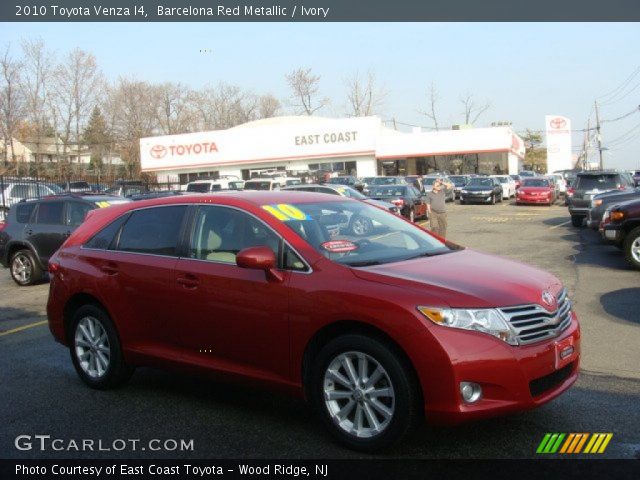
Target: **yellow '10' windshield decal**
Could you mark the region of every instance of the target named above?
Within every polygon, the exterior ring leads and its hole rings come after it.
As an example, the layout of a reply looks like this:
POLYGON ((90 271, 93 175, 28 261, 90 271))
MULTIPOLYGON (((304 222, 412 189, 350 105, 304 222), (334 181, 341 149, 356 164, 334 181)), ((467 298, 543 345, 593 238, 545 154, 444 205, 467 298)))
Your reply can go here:
POLYGON ((274 205, 265 205, 261 207, 279 220, 284 222, 289 221, 296 220, 301 221, 310 219, 310 217, 296 207, 292 205, 288 204, 278 204, 274 205))
POLYGON ((100 208, 105 208, 110 206, 110 203, 106 201, 100 201, 95 204, 100 208))

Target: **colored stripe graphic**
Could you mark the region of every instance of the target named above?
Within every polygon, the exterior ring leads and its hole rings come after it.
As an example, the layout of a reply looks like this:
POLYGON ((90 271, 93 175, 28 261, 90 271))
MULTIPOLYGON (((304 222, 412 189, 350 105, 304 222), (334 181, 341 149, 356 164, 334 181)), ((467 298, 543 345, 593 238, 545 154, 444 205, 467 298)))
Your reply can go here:
POLYGON ((578 454, 582 453, 587 454, 602 454, 606 449, 614 434, 611 433, 596 433, 592 434, 586 433, 546 433, 538 447, 535 453, 542 454, 578 454))

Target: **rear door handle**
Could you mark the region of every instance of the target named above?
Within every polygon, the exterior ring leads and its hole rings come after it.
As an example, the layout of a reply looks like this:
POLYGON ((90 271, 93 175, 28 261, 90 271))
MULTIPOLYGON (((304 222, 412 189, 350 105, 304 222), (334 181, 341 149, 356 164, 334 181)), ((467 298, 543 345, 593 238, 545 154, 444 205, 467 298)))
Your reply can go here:
POLYGON ((67 231, 62 234, 63 238, 67 238, 71 235, 71 231, 67 231))
POLYGON ((110 276, 116 275, 118 272, 117 265, 116 265, 112 263, 103 264, 100 268, 101 271, 110 276))
POLYGON ((25 233, 28 235, 32 235, 33 234, 33 230, 31 229, 27 229, 25 233))
POLYGON ((185 288, 190 289, 194 289, 198 287, 199 285, 199 281, 196 276, 191 275, 187 275, 183 277, 178 277, 176 281, 179 285, 181 285, 185 288))

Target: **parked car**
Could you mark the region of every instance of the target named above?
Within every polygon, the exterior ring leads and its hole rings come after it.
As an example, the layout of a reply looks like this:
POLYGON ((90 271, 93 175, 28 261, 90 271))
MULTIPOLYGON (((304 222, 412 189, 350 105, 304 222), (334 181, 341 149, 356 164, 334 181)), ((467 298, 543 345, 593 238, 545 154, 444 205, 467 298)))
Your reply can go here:
POLYGON ((547 177, 526 177, 522 179, 520 188, 516 191, 516 205, 529 204, 545 204, 549 206, 553 205, 556 199, 556 193, 554 181, 547 177))
POLYGON ((186 192, 191 193, 209 193, 224 190, 229 190, 230 185, 231 181, 220 179, 222 180, 198 180, 187 183, 186 192))
POLYGON ((385 449, 405 438, 422 417, 432 422, 451 424, 531 409, 544 404, 566 391, 577 380, 580 360, 580 327, 566 290, 555 276, 530 266, 445 243, 423 229, 379 209, 351 199, 312 193, 265 192, 166 198, 95 211, 49 262, 51 281, 47 311, 50 330, 56 340, 70 349, 72 363, 82 382, 95 389, 113 388, 127 382, 136 366, 158 366, 216 374, 219 378, 276 388, 308 400, 334 438, 349 447, 368 452, 385 449), (387 233, 354 237, 347 231, 330 236, 324 226, 355 215, 367 216, 387 233))
POLYGON ((567 191, 567 203, 573 226, 578 227, 582 225, 591 206, 591 201, 594 196, 603 192, 617 190, 626 191, 634 188, 634 184, 630 175, 624 172, 606 171, 584 171, 578 173, 575 182, 567 191))
POLYGON ((103 192, 104 195, 127 197, 134 195, 138 195, 149 191, 148 187, 140 181, 120 181, 115 183, 112 187, 108 189, 103 192))
POLYGON ((558 174, 549 174, 545 177, 550 178, 554 182, 557 195, 565 195, 567 190, 567 185, 566 181, 562 175, 558 174))
POLYGON ((243 190, 260 190, 265 191, 280 190, 281 187, 284 186, 284 181, 280 179, 253 178, 244 182, 243 190))
POLYGON ((524 177, 533 177, 540 176, 535 171, 527 170, 523 170, 518 173, 518 174, 521 178, 524 177))
POLYGON ((460 191, 460 203, 463 204, 473 202, 489 203, 494 204, 502 201, 502 186, 496 178, 492 177, 487 177, 479 176, 471 178, 468 184, 460 191))
POLYGON ((416 188, 411 185, 405 184, 399 184, 397 185, 373 186, 369 188, 369 197, 376 200, 388 202, 393 204, 399 208, 402 216, 413 222, 418 218, 428 218, 427 206, 425 196, 420 193, 416 188))
POLYGON ((423 176, 421 180, 422 186, 421 193, 426 194, 432 190, 433 184, 436 179, 440 179, 444 187, 445 195, 445 200, 446 202, 455 200, 455 186, 448 177, 439 175, 438 176, 432 175, 427 176, 423 176))
POLYGON ((520 176, 516 174, 511 174, 513 175, 509 175, 514 181, 516 188, 516 190, 520 187, 521 183, 521 178, 520 176))
POLYGON ((605 240, 618 246, 623 250, 626 260, 635 268, 640 270, 640 199, 635 199, 618 204, 610 208, 606 222, 603 217, 603 236, 605 240))
POLYGON ((623 191, 611 191, 595 195, 591 201, 591 207, 587 213, 586 222, 587 226, 592 229, 598 230, 604 214, 605 210, 612 205, 613 205, 635 199, 640 199, 640 187, 635 187, 637 188, 623 191))
POLYGON ((13 181, 8 181, 0 184, 4 188, 0 193, 0 222, 4 221, 10 206, 23 200, 40 198, 58 193, 58 191, 47 185, 35 182, 13 181))
POLYGON ((369 198, 358 191, 354 188, 344 185, 314 184, 302 184, 288 187, 283 187, 282 190, 291 191, 298 191, 322 193, 334 195, 338 195, 362 201, 369 204, 389 211, 400 216, 400 211, 399 207, 390 202, 377 200, 369 198))
POLYGON ((351 187, 362 192, 363 188, 363 184, 356 177, 352 176, 338 176, 336 177, 332 177, 327 180, 326 184, 337 185, 342 185, 351 187))
POLYGON ((229 189, 232 190, 243 190, 244 188, 244 183, 246 183, 242 180, 232 180, 234 181, 229 181, 229 189))
POLYGON ((640 186, 640 170, 636 170, 632 172, 632 177, 636 186, 640 186))
POLYGON ((458 199, 460 196, 460 192, 465 185, 469 182, 471 177, 467 175, 453 175, 449 177, 449 178, 454 185, 454 191, 455 199, 458 199))
POLYGON ((515 197, 516 191, 517 190, 515 181, 511 177, 507 175, 494 175, 493 177, 497 179, 500 183, 502 187, 502 199, 506 199, 508 200, 513 197, 515 197))
POLYGON ((36 200, 19 202, 11 207, 6 221, 0 225, 0 265, 10 269, 11 278, 19 285, 26 286, 39 282, 47 270, 47 262, 51 256, 83 221, 87 213, 91 210, 129 201, 118 197, 73 194, 36 200))

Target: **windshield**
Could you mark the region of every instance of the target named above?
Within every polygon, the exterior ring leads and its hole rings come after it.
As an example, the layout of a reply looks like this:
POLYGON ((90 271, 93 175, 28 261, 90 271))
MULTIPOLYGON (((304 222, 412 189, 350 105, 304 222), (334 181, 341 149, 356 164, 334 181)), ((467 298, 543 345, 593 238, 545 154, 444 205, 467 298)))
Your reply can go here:
POLYGON ((423 183, 426 187, 427 186, 433 185, 434 181, 440 177, 424 177, 423 179, 423 183))
POLYGON ((350 177, 332 177, 326 182, 330 184, 343 185, 349 185, 353 183, 354 183, 350 177))
POLYGON ((546 187, 550 186, 548 180, 539 178, 529 178, 531 179, 527 179, 523 180, 521 186, 524 187, 546 187))
POLYGON ((504 176, 499 176, 501 177, 496 177, 500 183, 509 183, 510 179, 510 177, 504 176))
POLYGON ((409 223, 393 214, 362 202, 345 201, 267 205, 261 207, 283 223, 320 253, 334 262, 354 267, 381 264, 447 253, 454 251, 442 242, 420 228, 409 223))
POLYGON ((360 200, 368 198, 355 189, 349 186, 341 186, 336 188, 336 191, 340 193, 342 195, 351 198, 357 199, 360 200))
POLYGON ((450 180, 454 183, 455 186, 462 186, 466 184, 467 182, 467 178, 463 176, 449 176, 450 180))
POLYGON ((249 181, 244 183, 244 190, 271 190, 271 182, 269 181, 249 181))
POLYGON ((467 185, 468 186, 476 186, 493 187, 493 183, 492 179, 488 178, 473 177, 467 185))
POLYGON ((189 184, 186 191, 189 192, 204 193, 209 192, 210 186, 210 184, 206 183, 192 183, 194 184, 189 184))
POLYGON ((618 187, 617 182, 616 183, 617 177, 614 175, 586 175, 584 176, 580 176, 577 178, 576 189, 585 190, 593 190, 597 189, 600 190, 610 189, 614 189, 618 187))
POLYGON ((300 179, 287 179, 285 182, 286 186, 289 186, 298 185, 302 183, 300 179))
POLYGON ((393 186, 381 186, 371 187, 368 194, 372 197, 391 197, 404 196, 406 192, 406 187, 398 185, 393 186))
POLYGON ((406 183, 404 179, 403 178, 393 177, 376 177, 371 179, 370 184, 373 185, 392 185, 406 183))

